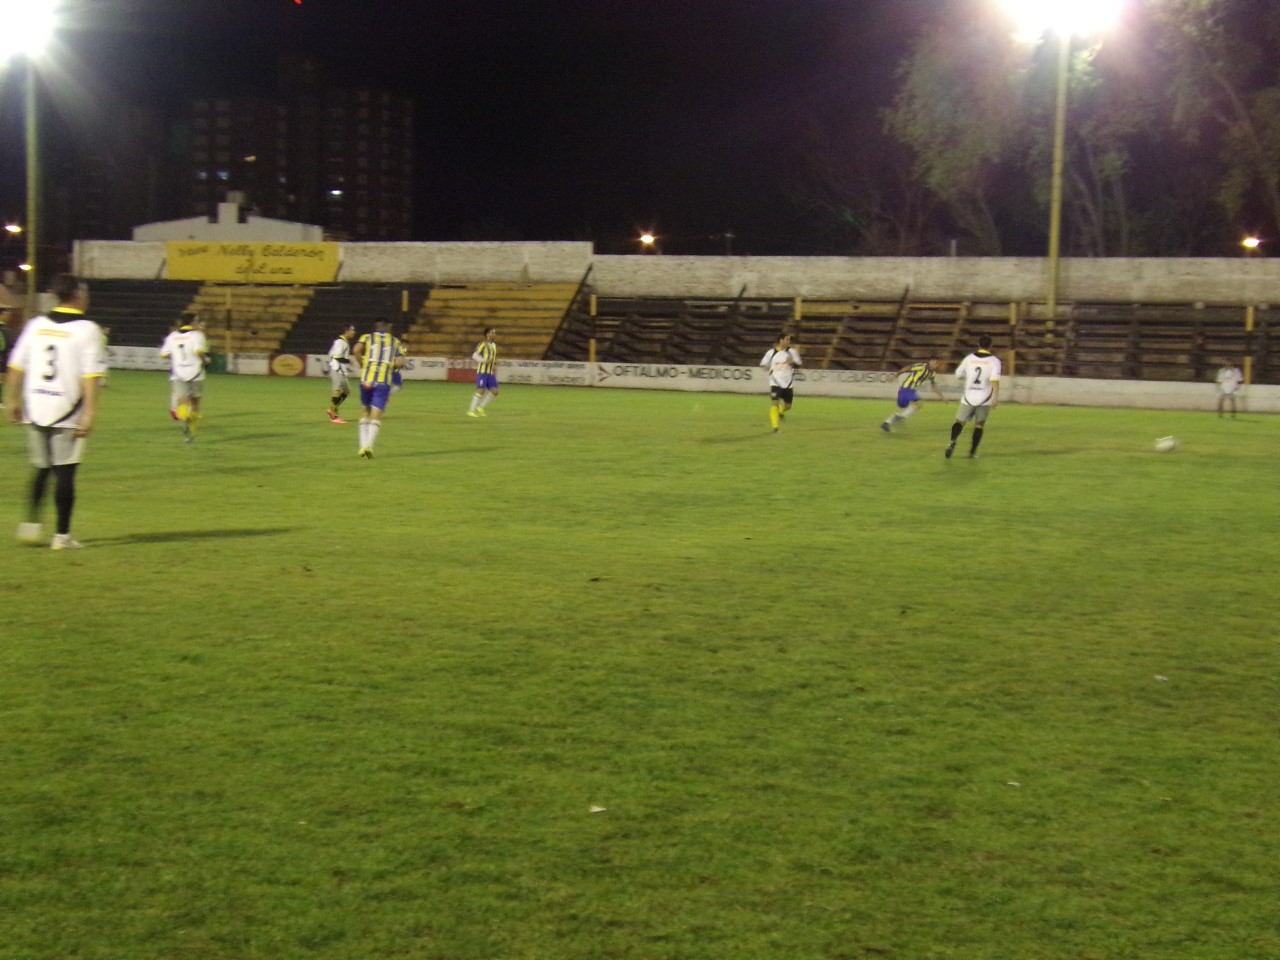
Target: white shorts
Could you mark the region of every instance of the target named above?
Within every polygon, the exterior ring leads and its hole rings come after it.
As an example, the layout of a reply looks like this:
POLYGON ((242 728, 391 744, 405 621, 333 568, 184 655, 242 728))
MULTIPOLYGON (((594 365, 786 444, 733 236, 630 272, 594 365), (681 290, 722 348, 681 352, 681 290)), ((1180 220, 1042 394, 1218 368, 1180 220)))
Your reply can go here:
POLYGON ((202 397, 204 380, 200 379, 188 381, 175 380, 174 384, 177 396, 198 399, 202 397))
POLYGON ((75 429, 63 427, 44 427, 28 425, 28 448, 32 465, 40 470, 56 466, 81 463, 84 447, 84 438, 75 436, 75 429))
POLYGON ((330 378, 331 386, 333 392, 350 392, 349 383, 349 376, 345 370, 331 370, 329 374, 330 378))
POLYGON ((967 422, 972 419, 979 424, 985 424, 991 411, 991 405, 987 404, 974 406, 962 401, 956 415, 956 420, 962 423, 967 422))

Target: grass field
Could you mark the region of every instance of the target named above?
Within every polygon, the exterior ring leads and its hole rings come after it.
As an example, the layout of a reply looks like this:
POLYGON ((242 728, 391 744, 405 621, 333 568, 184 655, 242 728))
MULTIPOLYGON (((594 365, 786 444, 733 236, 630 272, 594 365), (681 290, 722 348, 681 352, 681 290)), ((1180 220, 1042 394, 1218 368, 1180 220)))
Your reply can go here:
MULTIPOLYGON (((976 461, 942 459, 952 404, 930 405, 891 437, 876 428, 892 403, 800 397, 781 434, 769 433, 765 398, 509 386, 481 422, 465 418, 466 385, 411 383, 393 402, 372 463, 356 458, 355 428, 326 422, 324 382, 212 377, 201 439, 186 447, 164 409, 169 385, 160 374, 114 372, 81 478, 74 553, 0 546, 0 960, 494 960, 963 958, 967 960, 1263 960, 1280 956, 1276 618, 1278 417, 1002 406, 976 461), (1172 455, 1151 449, 1165 433, 1183 441, 1172 455)), ((20 429, 0 428, 5 516, 21 520, 27 473, 20 429)))

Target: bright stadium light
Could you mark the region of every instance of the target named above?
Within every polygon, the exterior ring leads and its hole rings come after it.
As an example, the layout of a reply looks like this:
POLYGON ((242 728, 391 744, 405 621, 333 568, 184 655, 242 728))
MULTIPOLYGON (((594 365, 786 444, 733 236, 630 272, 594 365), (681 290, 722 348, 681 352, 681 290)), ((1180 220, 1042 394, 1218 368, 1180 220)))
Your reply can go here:
POLYGON ((1059 284, 1062 197, 1065 160, 1065 132, 1071 41, 1073 36, 1098 34, 1113 26, 1119 18, 1125 0, 997 0, 1014 24, 1014 36, 1025 41, 1037 42, 1047 34, 1055 34, 1058 42, 1057 85, 1052 162, 1048 262, 1046 289, 1047 329, 1051 332, 1056 319, 1059 284))
POLYGON ((26 233, 27 237, 26 292, 26 309, 29 317, 36 312, 38 281, 37 259, 38 255, 39 209, 38 133, 35 59, 46 49, 57 24, 58 9, 62 0, 26 0, 22 3, 6 4, 0 36, 0 66, 19 56, 26 60, 25 124, 27 216, 26 233))
POLYGON ((1087 35, 1105 31, 1117 22, 1122 5, 1121 0, 998 0, 1013 23, 1015 36, 1028 41, 1038 40, 1046 32, 1073 35, 1087 35))
POLYGON ((56 23, 56 9, 60 0, 27 0, 21 4, 6 4, 3 29, 0 33, 0 61, 7 61, 15 55, 36 56, 43 52, 52 36, 56 23))

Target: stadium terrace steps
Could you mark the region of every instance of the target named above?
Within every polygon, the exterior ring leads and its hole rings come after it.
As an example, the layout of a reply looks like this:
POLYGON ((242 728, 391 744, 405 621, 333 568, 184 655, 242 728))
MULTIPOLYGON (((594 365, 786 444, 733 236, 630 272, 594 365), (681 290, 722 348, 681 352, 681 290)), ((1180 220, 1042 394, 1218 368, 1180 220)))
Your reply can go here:
POLYGON ((488 326, 497 326, 501 358, 541 359, 545 356, 558 328, 578 289, 578 284, 552 283, 485 283, 436 286, 422 305, 406 333, 406 344, 411 353, 423 356, 469 357, 488 326))
POLYGON ((279 351, 285 338, 305 310, 313 295, 312 287, 296 286, 252 286, 207 284, 201 287, 193 298, 187 309, 201 316, 212 351, 232 353, 270 353, 279 351))
POLYGON ((322 285, 312 288, 313 296, 308 306, 283 342, 281 349, 287 352, 303 354, 324 354, 347 325, 355 325, 358 334, 370 332, 374 320, 383 316, 392 322, 394 331, 403 338, 408 325, 406 318, 413 317, 431 291, 431 283, 377 284, 362 284, 322 285))
POLYGON ((936 357, 952 368, 986 333, 1011 374, 1209 382, 1222 363, 1250 364, 1254 383, 1271 383, 1280 378, 1280 356, 1272 361, 1273 343, 1280 345, 1280 307, 1260 306, 1246 312, 1239 305, 1063 303, 1054 325, 1045 321, 1041 304, 998 302, 951 303, 841 300, 581 297, 569 307, 578 288, 568 284, 472 284, 439 288, 428 284, 329 284, 312 287, 206 287, 187 281, 93 279, 89 315, 111 330, 112 345, 157 348, 180 315, 194 306, 208 315, 212 351, 262 352, 323 353, 348 322, 364 333, 378 315, 391 318, 411 354, 467 358, 487 325, 496 325, 503 357, 586 360, 593 339, 601 362, 651 362, 755 366, 781 330, 791 329, 808 367, 892 371, 907 363, 936 357), (231 338, 225 331, 228 295, 231 300, 231 338))
POLYGON ((92 279, 90 283, 90 304, 88 315, 105 328, 110 328, 109 340, 112 345, 159 348, 165 337, 186 309, 199 287, 199 283, 184 281, 162 281, 106 280, 92 279))

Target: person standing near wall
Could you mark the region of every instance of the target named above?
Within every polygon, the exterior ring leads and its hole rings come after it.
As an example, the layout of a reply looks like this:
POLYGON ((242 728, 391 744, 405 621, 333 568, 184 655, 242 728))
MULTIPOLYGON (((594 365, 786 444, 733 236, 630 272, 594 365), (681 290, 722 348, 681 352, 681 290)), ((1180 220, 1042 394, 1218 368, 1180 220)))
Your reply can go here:
POLYGON ((970 420, 974 421, 969 459, 976 459, 978 446, 981 442, 989 414, 998 405, 1001 374, 1001 362, 990 350, 992 340, 991 336, 984 335, 979 338, 979 349, 965 357, 956 371, 956 376, 962 385, 962 396, 956 419, 951 428, 950 440, 944 455, 948 460, 952 457, 956 444, 965 424, 970 420))
POLYGON ((472 354, 472 360, 477 364, 476 389, 471 400, 468 416, 474 418, 485 416, 485 407, 498 395, 499 387, 496 373, 497 355, 498 348, 495 341, 496 327, 487 327, 484 332, 484 337, 472 354))
POLYGON ((1233 365, 1228 361, 1224 361, 1223 366, 1219 368, 1216 374, 1216 382, 1218 390, 1217 411, 1219 418, 1223 417, 1225 405, 1229 403, 1231 412, 1231 418, 1235 420, 1237 409, 1237 398, 1240 394, 1244 381, 1244 376, 1240 368, 1233 365))
POLYGON ((793 386, 795 369, 802 365, 800 356, 797 350, 791 346, 792 338, 789 333, 783 333, 766 353, 759 365, 769 371, 770 397, 770 419, 773 431, 778 432, 781 424, 793 404, 793 386))
POLYGON ((18 541, 34 545, 44 544, 40 516, 49 478, 53 479, 57 521, 51 545, 52 550, 79 549, 82 545, 71 537, 70 530, 76 495, 76 473, 83 456, 85 440, 92 431, 97 411, 100 385, 104 372, 102 328, 85 316, 89 301, 88 287, 76 276, 64 274, 56 277, 52 289, 59 304, 46 314, 31 318, 12 350, 7 376, 10 418, 15 424, 27 423, 30 459, 35 471, 31 486, 27 521, 17 525, 18 541))

